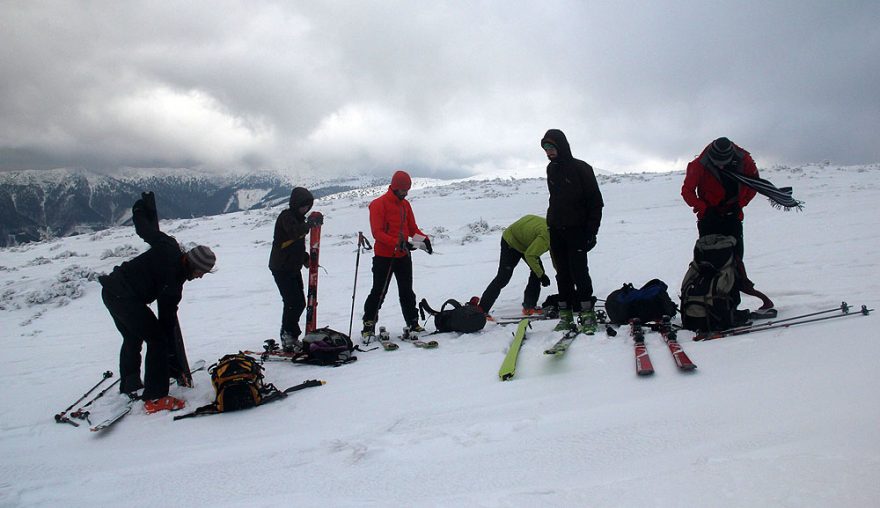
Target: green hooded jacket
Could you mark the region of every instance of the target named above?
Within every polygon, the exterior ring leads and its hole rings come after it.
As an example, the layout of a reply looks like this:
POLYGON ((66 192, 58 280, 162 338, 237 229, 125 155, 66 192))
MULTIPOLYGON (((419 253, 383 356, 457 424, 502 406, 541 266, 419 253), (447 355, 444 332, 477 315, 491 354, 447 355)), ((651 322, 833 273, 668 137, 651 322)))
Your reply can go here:
POLYGON ((538 258, 550 249, 549 233, 546 220, 542 217, 534 215, 525 215, 512 224, 503 232, 502 237, 512 248, 521 253, 532 271, 539 279, 545 273, 538 258))

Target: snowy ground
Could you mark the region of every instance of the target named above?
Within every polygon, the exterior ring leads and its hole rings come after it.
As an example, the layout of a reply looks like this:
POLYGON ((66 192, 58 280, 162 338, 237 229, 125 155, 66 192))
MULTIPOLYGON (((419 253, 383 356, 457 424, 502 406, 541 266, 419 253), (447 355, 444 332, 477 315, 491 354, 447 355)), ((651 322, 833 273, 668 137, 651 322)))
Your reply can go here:
MULTIPOLYGON (((129 227, 95 234, 0 250, 0 333, 4 368, 0 374, 0 506, 790 506, 875 506, 880 495, 880 373, 874 361, 878 316, 856 317, 709 342, 692 342, 690 333, 680 334, 685 349, 699 368, 691 374, 679 373, 656 333, 646 337, 657 373, 651 378, 636 377, 629 335, 580 337, 560 361, 541 354, 553 340, 549 322, 536 324, 523 348, 515 379, 501 383, 496 375, 515 326, 489 325, 480 335, 438 335, 438 350, 420 350, 403 343, 400 351, 359 353, 357 362, 337 369, 267 363, 267 379, 283 388, 314 377, 328 381, 325 386, 296 393, 284 401, 249 411, 173 422, 169 414, 145 415, 140 407, 104 435, 54 423, 53 417, 116 365, 120 338, 102 304, 95 276, 146 248, 129 227)), ((768 170, 762 174, 780 186, 791 185, 807 206, 801 214, 776 211, 760 196, 746 209, 746 260, 750 275, 776 302, 782 317, 839 306, 840 302, 878 305, 880 165, 841 168, 826 165, 768 170)), ((207 243, 218 253, 218 272, 186 285, 180 315, 190 359, 214 361, 226 353, 259 348, 264 339, 277 336, 281 302, 266 266, 276 209, 193 220, 163 221, 162 228, 185 243, 207 243)), ((410 195, 420 227, 434 236, 435 255, 415 252, 416 293, 433 304, 479 295, 496 271, 500 230, 525 213, 544 214, 547 198, 544 180, 498 180, 454 183, 420 182, 410 195)), ((678 196, 683 173, 602 177, 600 183, 606 203, 603 225, 589 265, 600 298, 627 281, 639 285, 656 276, 669 283, 674 298, 692 252, 696 229, 691 212, 678 196)), ((368 231, 367 192, 320 199, 314 208, 325 213, 318 322, 348 332, 357 230, 368 231)), ((523 264, 495 307, 498 313, 517 313, 527 273, 523 264)), ((201 372, 193 389, 173 389, 191 408, 208 403, 213 395, 207 373, 201 372)), ((370 282, 370 258, 363 256, 359 267, 355 330, 370 282)), ((379 320, 393 331, 404 325, 395 296, 388 298, 379 320)))

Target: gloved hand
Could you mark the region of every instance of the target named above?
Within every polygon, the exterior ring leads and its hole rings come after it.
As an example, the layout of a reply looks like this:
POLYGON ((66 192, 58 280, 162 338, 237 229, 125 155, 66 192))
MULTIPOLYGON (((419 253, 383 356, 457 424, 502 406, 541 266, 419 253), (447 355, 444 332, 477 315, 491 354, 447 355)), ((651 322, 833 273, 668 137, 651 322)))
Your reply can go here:
POLYGON ((310 264, 310 255, 308 252, 304 252, 303 261, 303 267, 308 268, 309 268, 310 264))
POLYGON ((423 242, 425 246, 425 250, 429 255, 433 253, 433 251, 431 243, 429 239, 425 238, 423 242))
POLYGON ((321 215, 309 216, 305 221, 305 224, 309 226, 309 228, 314 228, 323 225, 323 216, 321 215))
POLYGON ((158 222, 158 216, 155 201, 155 197, 153 192, 143 192, 141 198, 135 202, 132 208, 132 213, 139 212, 152 222, 158 222))
POLYGON ((412 251, 416 249, 416 248, 413 244, 408 241, 404 240, 401 240, 396 247, 396 250, 403 251, 412 251))
POLYGON ((546 287, 550 286, 551 282, 549 278, 545 272, 540 278, 540 282, 542 287, 546 287))
POLYGON ((587 240, 586 249, 587 252, 591 251, 596 245, 597 243, 597 239, 595 235, 591 235, 587 240))

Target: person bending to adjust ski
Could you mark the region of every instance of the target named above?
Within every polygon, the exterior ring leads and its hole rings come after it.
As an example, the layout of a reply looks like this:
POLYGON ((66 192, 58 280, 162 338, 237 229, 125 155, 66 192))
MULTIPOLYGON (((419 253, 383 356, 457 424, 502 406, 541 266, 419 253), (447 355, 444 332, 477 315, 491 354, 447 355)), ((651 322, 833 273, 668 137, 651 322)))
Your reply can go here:
POLYGON ((301 271, 303 267, 308 268, 310 259, 306 246, 305 238, 311 229, 324 223, 322 218, 312 219, 305 218, 313 206, 314 198, 310 191, 302 187, 297 187, 292 190, 289 201, 289 207, 281 212, 275 222, 273 241, 269 261, 269 267, 282 298, 283 304, 282 320, 280 332, 280 341, 285 352, 295 352, 301 349, 299 321, 306 306, 303 281, 301 271))
POLYGON ((559 296, 560 321, 555 330, 568 330, 574 321, 573 311, 578 311, 581 330, 586 333, 594 333, 596 328, 595 299, 589 271, 587 253, 596 246, 604 202, 592 167, 585 162, 574 158, 566 137, 562 131, 551 128, 540 141, 550 162, 547 167, 547 181, 549 192, 549 204, 546 219, 549 230, 551 258, 555 269, 559 296))
POLYGON ((144 193, 132 208, 132 218, 137 234, 151 246, 147 251, 115 267, 111 273, 98 277, 102 287, 102 299, 123 339, 120 355, 120 391, 131 396, 142 387, 145 412, 151 413, 162 410, 176 410, 184 407, 184 401, 168 395, 171 370, 169 364, 178 327, 177 312, 185 282, 200 278, 213 270, 216 258, 209 247, 200 245, 184 253, 174 238, 160 231, 153 193, 144 193), (143 383, 140 377, 141 351, 144 341, 147 345, 143 383), (158 318, 147 305, 157 301, 158 318))
POLYGON ((749 204, 756 194, 756 189, 743 183, 732 174, 740 175, 755 181, 759 181, 758 169, 751 155, 725 137, 720 137, 706 146, 700 155, 688 164, 684 181, 681 190, 681 194, 685 202, 692 207, 697 216, 697 225, 699 237, 714 234, 720 234, 734 237, 736 241, 736 252, 739 270, 742 280, 740 290, 749 295, 762 299, 762 306, 755 312, 758 316, 764 313, 775 313, 773 302, 764 294, 754 288, 754 283, 748 279, 743 262, 744 249, 743 240, 743 208, 749 204))
POLYGON ((378 315, 393 274, 397 282, 400 305, 407 326, 414 332, 423 332, 424 328, 419 325, 415 294, 412 288, 413 278, 411 251, 417 248, 423 249, 429 254, 433 253, 430 239, 418 227, 410 203, 405 199, 412 184, 410 176, 405 171, 396 171, 393 176, 388 191, 370 203, 369 207, 371 231, 374 237, 374 255, 372 265, 373 282, 371 291, 364 304, 363 327, 362 334, 364 338, 375 335, 375 327, 378 315))
POLYGON ((479 305, 482 311, 487 314, 487 319, 492 319, 488 315, 502 289, 509 283, 514 269, 521 260, 525 260, 531 271, 523 297, 522 314, 526 316, 543 313, 536 307, 540 294, 540 288, 550 286, 550 280, 539 257, 550 249, 550 241, 547 221, 542 217, 534 215, 525 215, 505 229, 502 235, 500 259, 497 274, 487 287, 480 298, 479 305))

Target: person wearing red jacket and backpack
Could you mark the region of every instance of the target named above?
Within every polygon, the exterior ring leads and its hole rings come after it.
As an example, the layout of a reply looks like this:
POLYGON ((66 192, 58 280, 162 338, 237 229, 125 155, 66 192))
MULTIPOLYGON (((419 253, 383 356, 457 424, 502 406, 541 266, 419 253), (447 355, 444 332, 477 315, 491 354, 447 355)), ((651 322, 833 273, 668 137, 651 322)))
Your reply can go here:
POLYGON ((681 190, 681 194, 685 202, 692 207, 697 216, 698 237, 714 234, 720 234, 734 237, 736 241, 736 251, 740 274, 743 280, 741 289, 744 293, 761 298, 762 305, 758 312, 771 310, 774 304, 768 297, 754 288, 754 283, 748 279, 743 262, 744 249, 743 238, 743 208, 748 205, 757 193, 755 189, 742 183, 730 174, 734 173, 755 179, 759 178, 758 170, 751 154, 725 137, 720 137, 705 147, 701 154, 688 164, 684 181, 681 190))
POLYGON ((413 278, 411 251, 421 247, 431 255, 433 251, 428 236, 420 230, 416 222, 412 208, 406 197, 411 186, 411 178, 405 171, 396 171, 393 176, 388 190, 385 194, 374 200, 369 205, 371 230, 374 237, 374 254, 372 266, 373 282, 371 291, 364 304, 362 337, 374 336, 378 313, 388 289, 392 274, 396 278, 401 309, 406 323, 412 331, 421 332, 425 329, 419 325, 415 294, 412 288, 413 278), (414 239, 418 234, 422 239, 414 239))

